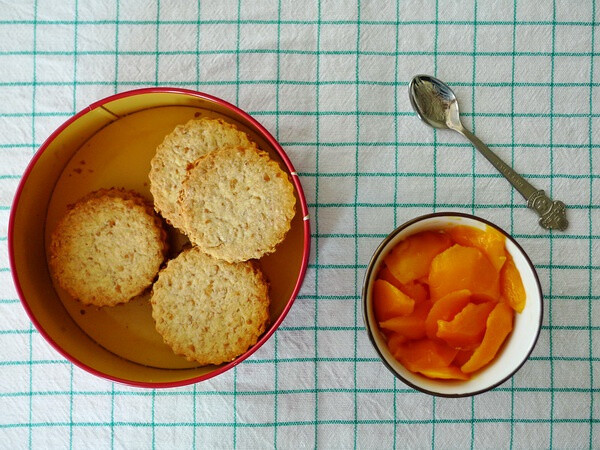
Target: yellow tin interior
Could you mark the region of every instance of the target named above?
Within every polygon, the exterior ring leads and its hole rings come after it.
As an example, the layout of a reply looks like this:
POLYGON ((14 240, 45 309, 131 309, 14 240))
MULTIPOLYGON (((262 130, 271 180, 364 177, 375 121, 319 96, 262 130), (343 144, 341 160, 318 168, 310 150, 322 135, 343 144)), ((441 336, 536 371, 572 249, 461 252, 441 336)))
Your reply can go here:
MULTIPOLYGON (((218 102, 181 92, 145 92, 115 99, 93 109, 77 118, 59 133, 40 154, 23 184, 18 203, 14 206, 12 242, 14 271, 23 298, 36 325, 60 351, 76 363, 99 375, 133 384, 172 385, 210 376, 212 372, 222 370, 223 366, 209 366, 199 367, 172 353, 155 330, 147 293, 124 305, 111 308, 85 307, 53 284, 48 271, 45 246, 49 235, 68 205, 87 193, 100 188, 121 187, 134 190, 151 199, 148 177, 150 162, 156 147, 176 125, 198 116, 222 117, 241 128, 289 172, 276 151, 250 121, 218 102)), ((302 270, 305 235, 300 199, 297 192, 297 211, 290 231, 275 253, 262 258, 260 263, 270 283, 271 307, 271 325, 276 322, 290 300, 302 270)), ((171 228, 170 237, 174 256, 186 239, 171 228)))

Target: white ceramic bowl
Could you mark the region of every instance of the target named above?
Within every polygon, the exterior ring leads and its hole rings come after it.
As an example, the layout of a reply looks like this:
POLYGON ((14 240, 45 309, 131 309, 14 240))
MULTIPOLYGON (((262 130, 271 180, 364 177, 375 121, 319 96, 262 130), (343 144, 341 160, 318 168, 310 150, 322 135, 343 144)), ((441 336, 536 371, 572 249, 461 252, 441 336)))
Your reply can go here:
POLYGON ((393 374, 409 386, 428 394, 447 397, 460 397, 476 395, 491 389, 503 383, 516 373, 529 357, 537 341, 542 324, 543 302, 541 289, 538 277, 532 262, 517 242, 503 230, 486 220, 470 215, 459 213, 435 213, 416 218, 400 226, 387 236, 375 251, 365 274, 362 296, 364 321, 370 339, 383 362, 393 374), (379 328, 374 314, 372 296, 372 287, 384 259, 394 246, 411 235, 422 231, 447 228, 452 225, 465 225, 483 229, 487 226, 493 227, 506 236, 506 249, 510 253, 521 276, 526 292, 526 304, 524 310, 516 315, 513 330, 494 360, 466 381, 436 380, 411 372, 395 359, 387 347, 385 339, 379 328))

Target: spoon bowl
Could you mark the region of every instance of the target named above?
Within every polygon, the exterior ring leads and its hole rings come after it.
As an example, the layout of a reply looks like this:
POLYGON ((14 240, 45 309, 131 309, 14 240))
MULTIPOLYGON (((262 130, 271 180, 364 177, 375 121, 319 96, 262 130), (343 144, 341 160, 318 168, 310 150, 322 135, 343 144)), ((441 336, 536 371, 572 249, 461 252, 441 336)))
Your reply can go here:
POLYGON ((447 123, 447 119, 450 115, 450 109, 456 110, 456 117, 458 117, 458 103, 454 92, 446 85, 435 78, 427 75, 417 75, 411 81, 409 85, 409 96, 411 104, 417 115, 422 121, 435 128, 443 129, 451 127, 447 123))
POLYGON ((459 116, 458 101, 455 94, 449 86, 443 83, 438 79, 428 75, 418 75, 411 80, 408 87, 410 102, 418 117, 428 125, 434 128, 448 128, 459 131, 455 129, 462 127, 459 116))

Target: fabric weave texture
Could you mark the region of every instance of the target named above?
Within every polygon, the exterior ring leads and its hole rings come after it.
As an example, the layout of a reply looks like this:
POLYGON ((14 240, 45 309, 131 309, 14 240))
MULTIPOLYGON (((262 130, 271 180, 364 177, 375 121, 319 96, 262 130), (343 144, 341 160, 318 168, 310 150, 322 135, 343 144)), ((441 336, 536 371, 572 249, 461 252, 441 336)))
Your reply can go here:
POLYGON ((596 0, 497 0, 295 1, 203 0, 198 2, 134 0, 0 1, 0 397, 0 448, 505 448, 599 448, 600 437, 600 5, 596 0), (8 222, 12 199, 25 168, 43 141, 64 121, 93 102, 119 92, 149 86, 174 86, 201 91, 225 99, 250 113, 278 139, 297 169, 309 204, 312 232, 311 256, 305 281, 292 309, 272 338, 246 361, 216 378, 184 388, 153 390, 132 388, 94 377, 69 363, 47 344, 28 319, 13 285, 8 258, 8 222), (367 337, 362 320, 360 296, 365 269, 376 246, 394 228, 418 215, 442 211, 466 212, 488 219, 512 234, 531 257, 541 280, 544 297, 544 319, 539 341, 531 357, 513 378, 487 393, 464 399, 435 398, 415 391, 398 380, 381 364, 367 337), (567 204, 570 225, 566 232, 545 232, 517 192, 457 133, 429 128, 414 116, 407 94, 409 80, 418 73, 431 74, 447 82, 457 94, 464 124, 533 184, 567 204))

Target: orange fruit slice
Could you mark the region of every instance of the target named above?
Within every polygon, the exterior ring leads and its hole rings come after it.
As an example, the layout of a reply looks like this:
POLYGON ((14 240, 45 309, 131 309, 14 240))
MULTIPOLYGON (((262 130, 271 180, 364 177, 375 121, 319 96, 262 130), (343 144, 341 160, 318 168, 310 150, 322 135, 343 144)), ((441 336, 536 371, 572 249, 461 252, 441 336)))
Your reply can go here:
POLYGON ((455 226, 447 231, 454 242, 463 246, 475 247, 482 251, 490 260, 495 269, 499 271, 506 261, 505 244, 505 236, 493 227, 487 226, 485 231, 480 229, 468 226, 455 226))
POLYGON ((387 266, 385 266, 379 270, 377 278, 385 280, 399 289, 417 302, 425 300, 429 297, 428 287, 417 281, 412 281, 404 284, 395 278, 387 266))
POLYGON ((513 328, 513 320, 514 312, 509 306, 502 302, 497 304, 488 317, 487 322, 487 328, 481 344, 476 349, 471 357, 466 363, 461 366, 461 370, 465 373, 472 373, 488 364, 496 355, 500 347, 513 328))
POLYGON ((472 247, 467 247, 456 244, 433 258, 429 275, 429 285, 431 298, 434 302, 451 292, 467 288, 474 295, 484 295, 494 299, 499 298, 499 274, 490 261, 479 249, 472 247))
POLYGON ((431 307, 431 301, 422 301, 424 302, 417 303, 412 314, 405 316, 398 316, 379 323, 380 328, 400 334, 409 339, 420 339, 425 337, 425 320, 431 307))
POLYGON ((463 290, 455 291, 448 294, 436 301, 431 308, 426 319, 425 327, 427 336, 431 339, 435 340, 437 336, 438 324, 438 320, 452 320, 456 314, 462 310, 469 302, 471 297, 471 292, 466 289, 463 290))
POLYGON ((423 231, 410 236, 394 247, 384 260, 386 265, 397 280, 404 284, 427 276, 433 258, 438 254, 451 246, 452 242, 450 238, 446 233, 431 231, 423 231))
POLYGON ((438 369, 449 366, 459 350, 450 347, 446 344, 442 342, 437 342, 427 339, 420 339, 422 340, 409 341, 399 346, 394 356, 408 369, 413 372, 418 372, 438 369))
POLYGON ((377 279, 373 285, 373 305, 376 318, 379 322, 384 321, 396 316, 402 316, 407 315, 413 312, 415 302, 400 290, 385 280, 377 279))
POLYGON ((399 346, 407 341, 407 339, 404 335, 397 333, 391 332, 387 339, 387 344, 389 351, 393 354, 391 355, 395 354, 398 349, 399 346))
POLYGON ((443 340, 449 345, 455 348, 464 349, 473 349, 481 343, 486 330, 486 322, 489 315, 496 304, 495 302, 487 302, 479 304, 470 303, 450 321, 439 320, 438 323, 437 337, 443 340))
POLYGON ((430 368, 424 368, 419 370, 419 374, 420 373, 430 378, 439 379, 445 379, 468 380, 470 376, 461 371, 458 367, 451 365, 446 367, 430 368))
POLYGON ((510 255, 500 273, 500 293, 504 300, 517 312, 522 312, 525 306, 526 300, 526 292, 519 272, 511 256, 510 255))

